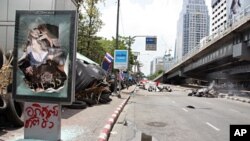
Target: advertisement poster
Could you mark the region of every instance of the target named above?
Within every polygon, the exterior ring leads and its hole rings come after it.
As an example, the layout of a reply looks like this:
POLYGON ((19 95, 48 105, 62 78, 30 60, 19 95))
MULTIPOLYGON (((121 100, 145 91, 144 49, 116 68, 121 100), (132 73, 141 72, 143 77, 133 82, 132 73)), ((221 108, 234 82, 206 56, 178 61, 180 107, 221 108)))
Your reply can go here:
POLYGON ((74 89, 74 73, 73 69, 75 57, 75 45, 76 11, 16 11, 15 37, 14 58, 14 70, 13 95, 15 99, 23 101, 52 102, 71 102, 74 89))
POLYGON ((245 9, 250 6, 250 1, 248 0, 228 0, 227 3, 227 11, 228 19, 230 20, 235 16, 239 15, 240 13, 244 11, 244 9, 245 9))

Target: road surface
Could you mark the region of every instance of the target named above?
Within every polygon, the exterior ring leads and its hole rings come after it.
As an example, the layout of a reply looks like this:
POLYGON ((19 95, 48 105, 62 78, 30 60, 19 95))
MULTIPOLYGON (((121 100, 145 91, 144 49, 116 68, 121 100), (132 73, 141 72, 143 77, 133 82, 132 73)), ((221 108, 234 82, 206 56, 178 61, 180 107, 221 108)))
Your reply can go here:
POLYGON ((172 92, 149 92, 139 89, 134 97, 131 97, 116 123, 110 135, 109 141, 161 141, 229 141, 229 128, 231 124, 250 124, 250 104, 231 100, 224 98, 211 98, 193 97, 187 96, 187 92, 185 88, 177 87, 172 87, 174 91, 172 92))

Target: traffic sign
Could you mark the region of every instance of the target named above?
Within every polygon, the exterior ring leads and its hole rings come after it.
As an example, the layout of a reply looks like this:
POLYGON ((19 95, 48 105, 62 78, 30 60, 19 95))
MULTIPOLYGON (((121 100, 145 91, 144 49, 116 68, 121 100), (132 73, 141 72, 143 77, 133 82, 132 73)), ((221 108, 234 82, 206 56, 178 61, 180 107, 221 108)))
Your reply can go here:
POLYGON ((146 37, 146 50, 151 51, 156 51, 157 49, 157 40, 156 36, 150 36, 146 37))
POLYGON ((114 55, 114 69, 119 69, 126 70, 128 67, 128 50, 115 50, 114 55))

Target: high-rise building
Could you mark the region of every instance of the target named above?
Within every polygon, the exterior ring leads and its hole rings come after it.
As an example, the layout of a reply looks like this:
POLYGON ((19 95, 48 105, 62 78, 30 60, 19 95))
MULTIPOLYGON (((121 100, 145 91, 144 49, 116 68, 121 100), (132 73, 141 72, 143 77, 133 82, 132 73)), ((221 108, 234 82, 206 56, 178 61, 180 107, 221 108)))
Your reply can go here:
POLYGON ((224 27, 227 23, 228 14, 227 11, 227 0, 212 0, 212 33, 216 32, 219 28, 224 27))
POLYGON ((176 59, 180 59, 186 54, 190 51, 198 46, 202 38, 209 35, 209 18, 208 9, 206 5, 204 0, 183 0, 183 5, 182 10, 179 17, 177 30, 176 47, 176 51, 175 55, 176 59))
POLYGON ((159 71, 159 70, 163 70, 164 69, 163 64, 163 57, 155 57, 157 58, 153 58, 155 59, 151 61, 150 64, 150 73, 151 75, 159 71))
POLYGON ((248 5, 249 7, 250 1, 248 0, 212 0, 212 33, 216 32, 220 29, 224 28, 229 25, 230 25, 234 17, 241 13, 248 5))

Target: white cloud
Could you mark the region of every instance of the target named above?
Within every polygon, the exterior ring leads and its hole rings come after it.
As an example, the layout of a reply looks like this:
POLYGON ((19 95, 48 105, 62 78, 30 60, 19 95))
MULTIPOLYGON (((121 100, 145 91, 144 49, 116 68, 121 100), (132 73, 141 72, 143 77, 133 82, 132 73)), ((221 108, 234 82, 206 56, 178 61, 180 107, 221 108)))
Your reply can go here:
MULTIPOLYGON (((157 36, 157 51, 145 51, 145 38, 136 38, 135 42, 132 46, 133 51, 140 51, 141 55, 140 60, 144 65, 141 70, 147 75, 150 73, 150 61, 152 61, 154 57, 163 56, 165 51, 171 48, 173 50, 172 53, 173 54, 175 43, 176 34, 177 28, 177 22, 182 6, 182 0, 120 0, 120 10, 119 31, 119 35, 124 36, 149 35, 153 35, 157 36)), ((101 18, 105 24, 101 30, 97 35, 108 38, 115 37, 116 33, 116 27, 117 5, 117 0, 107 0, 105 6, 102 5, 100 8, 102 14, 101 18)), ((206 0, 206 3, 210 5, 210 0, 206 0)))

